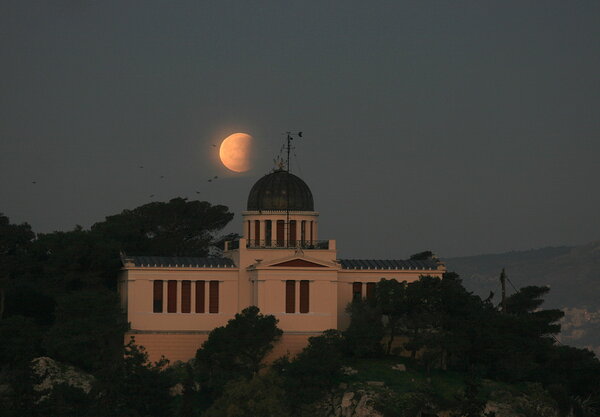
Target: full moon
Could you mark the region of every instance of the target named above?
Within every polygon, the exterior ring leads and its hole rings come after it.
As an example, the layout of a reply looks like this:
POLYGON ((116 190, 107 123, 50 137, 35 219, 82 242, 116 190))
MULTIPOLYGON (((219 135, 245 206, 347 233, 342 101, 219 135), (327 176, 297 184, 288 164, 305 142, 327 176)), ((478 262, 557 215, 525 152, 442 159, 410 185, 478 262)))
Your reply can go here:
POLYGON ((245 133, 234 133, 223 140, 220 146, 219 155, 222 162, 229 170, 236 172, 247 172, 251 167, 251 148, 253 137, 245 133))

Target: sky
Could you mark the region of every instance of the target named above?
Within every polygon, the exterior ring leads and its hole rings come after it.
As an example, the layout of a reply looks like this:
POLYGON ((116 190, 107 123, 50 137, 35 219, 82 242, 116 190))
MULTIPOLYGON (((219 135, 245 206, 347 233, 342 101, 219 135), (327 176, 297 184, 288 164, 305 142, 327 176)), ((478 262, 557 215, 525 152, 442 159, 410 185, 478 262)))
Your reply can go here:
POLYGON ((227 205, 236 215, 227 231, 241 232, 241 217, 251 185, 272 169, 287 131, 303 131, 303 138, 296 140, 291 170, 311 187, 320 220, 320 239, 336 239, 339 258, 405 258, 424 249, 449 257, 583 243, 600 240, 600 1, 301 1, 39 1, 0 1, 0 210, 15 223, 28 222, 37 233, 88 227, 110 215, 151 202, 183 197, 227 205), (244 174, 231 173, 218 162, 216 144, 235 131, 253 135, 257 157, 252 170, 244 174))

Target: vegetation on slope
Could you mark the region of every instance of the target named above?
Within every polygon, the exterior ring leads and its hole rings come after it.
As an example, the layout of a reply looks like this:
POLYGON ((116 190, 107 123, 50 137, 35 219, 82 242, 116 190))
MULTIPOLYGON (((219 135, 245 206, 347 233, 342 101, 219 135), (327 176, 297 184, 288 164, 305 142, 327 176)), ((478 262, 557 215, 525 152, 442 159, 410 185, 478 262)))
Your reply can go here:
MULTIPOLYGON (((317 416, 334 391, 363 388, 373 395, 373 402, 385 416, 410 416, 420 412, 450 411, 457 416, 483 416, 485 404, 500 393, 515 400, 525 417, 541 410, 534 404, 550 404, 563 415, 590 416, 599 409, 594 405, 600 389, 600 362, 590 351, 557 344, 561 311, 540 309, 549 288, 530 285, 509 296, 503 309, 491 296, 484 299, 465 290, 459 276, 450 272, 442 278, 424 277, 412 283, 383 280, 377 285, 374 298, 353 302, 348 308, 352 318, 350 326, 344 333, 333 329, 310 339, 307 348, 295 358, 284 357, 267 367, 262 361, 280 335, 275 317, 262 315, 255 306, 243 311, 226 325, 213 331, 192 362, 185 364, 149 363, 142 347, 122 344, 126 324, 118 307, 115 285, 121 248, 131 253, 158 252, 169 255, 206 255, 218 238, 217 234, 232 217, 226 207, 175 199, 167 203, 154 203, 107 218, 90 229, 35 235, 28 225, 12 225, 6 217, 0 216, 0 400, 0 416, 203 416, 317 416), (32 371, 31 359, 46 355, 89 374, 92 387, 88 394, 66 380, 47 391, 39 391, 41 376, 32 371), (398 364, 406 365, 406 372, 391 368, 398 364)), ((423 251, 418 257, 432 255, 423 251)))

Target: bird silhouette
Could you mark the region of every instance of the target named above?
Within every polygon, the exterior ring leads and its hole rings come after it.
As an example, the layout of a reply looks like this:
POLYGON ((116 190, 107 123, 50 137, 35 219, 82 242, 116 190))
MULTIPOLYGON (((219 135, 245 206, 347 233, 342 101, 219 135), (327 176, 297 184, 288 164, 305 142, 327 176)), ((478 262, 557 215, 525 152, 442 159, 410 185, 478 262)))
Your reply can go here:
POLYGON ((36 184, 37 182, 36 181, 32 181, 32 184, 36 184))
POLYGON ((196 194, 200 194, 200 191, 196 191, 196 194))
POLYGON ((160 178, 163 179, 164 177, 165 176, 161 175, 160 178))
POLYGON ((154 196, 154 194, 152 194, 148 197, 153 198, 154 196))
POLYGON ((214 176, 213 179, 218 179, 218 176, 214 176))
POLYGON ((208 179, 208 182, 212 182, 212 179, 208 179))
POLYGON ((140 169, 144 168, 144 166, 139 166, 140 169))
POLYGON ((212 144, 212 147, 217 147, 217 145, 216 144, 212 144))

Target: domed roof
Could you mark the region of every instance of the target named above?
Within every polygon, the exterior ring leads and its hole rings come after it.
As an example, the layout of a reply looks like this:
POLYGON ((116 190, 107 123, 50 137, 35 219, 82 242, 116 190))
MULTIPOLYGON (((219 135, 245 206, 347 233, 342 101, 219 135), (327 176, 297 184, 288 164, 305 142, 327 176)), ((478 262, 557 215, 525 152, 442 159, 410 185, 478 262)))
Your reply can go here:
POLYGON ((284 170, 277 170, 264 176, 257 181, 252 188, 248 196, 247 211, 275 210, 314 211, 314 204, 312 194, 306 183, 298 177, 284 170))

